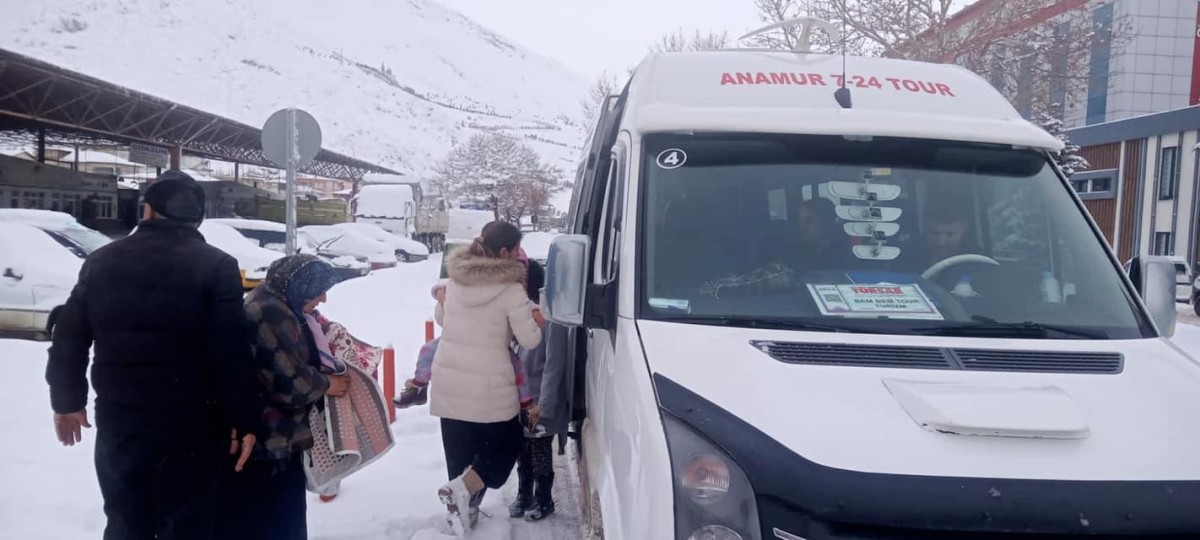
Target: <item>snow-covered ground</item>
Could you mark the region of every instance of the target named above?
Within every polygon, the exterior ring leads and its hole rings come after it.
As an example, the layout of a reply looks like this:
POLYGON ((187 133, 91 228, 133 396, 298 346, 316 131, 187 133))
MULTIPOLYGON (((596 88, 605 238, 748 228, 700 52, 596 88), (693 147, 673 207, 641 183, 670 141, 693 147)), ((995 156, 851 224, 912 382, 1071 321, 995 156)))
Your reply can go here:
MULTIPOLYGON (((47 344, 0 339, 0 357, 5 365, 8 390, 0 395, 0 424, 8 431, 0 448, 0 539, 41 540, 88 540, 100 537, 105 521, 92 461, 94 430, 85 431, 83 444, 70 448, 61 447, 55 440, 43 374, 47 344)), ((398 444, 389 454, 343 483, 340 497, 325 505, 312 496, 309 501, 310 537, 316 540, 366 539, 429 540, 448 538, 435 490, 446 478, 438 421, 428 415, 427 406, 399 412, 393 428, 398 444)), ((425 262, 403 265, 340 284, 331 292, 323 313, 344 324, 363 340, 396 346, 398 380, 410 375, 415 355, 424 338, 423 324, 432 312, 433 300, 428 292, 439 271, 440 255, 425 262)), ((579 538, 578 508, 573 465, 565 456, 557 458, 556 502, 560 513, 536 525, 507 518, 506 506, 512 499, 515 479, 500 493, 488 493, 483 510, 492 516, 473 537, 484 540, 563 539, 579 538)))

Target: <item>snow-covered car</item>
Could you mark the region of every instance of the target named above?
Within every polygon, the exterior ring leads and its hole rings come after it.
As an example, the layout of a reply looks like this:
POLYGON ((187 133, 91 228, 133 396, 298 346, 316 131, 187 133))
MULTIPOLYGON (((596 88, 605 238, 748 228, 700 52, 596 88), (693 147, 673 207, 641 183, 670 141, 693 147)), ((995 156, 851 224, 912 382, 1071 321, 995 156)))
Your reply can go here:
MULTIPOLYGON (((286 225, 270 221, 229 218, 214 218, 206 221, 232 227, 248 239, 264 248, 281 253, 286 253, 286 225)), ((366 257, 332 253, 322 248, 321 242, 317 241, 308 231, 297 230, 297 245, 299 253, 307 253, 321 257, 332 265, 341 280, 365 276, 370 272, 370 264, 366 257)))
POLYGON ((0 209, 0 222, 21 223, 36 227, 47 233, 56 241, 83 259, 97 249, 111 242, 110 238, 99 232, 82 225, 70 214, 54 211, 31 209, 0 209))
POLYGON ((227 225, 210 221, 206 221, 200 225, 199 230, 209 244, 221 250, 237 259, 244 289, 249 290, 262 283, 266 276, 268 268, 272 262, 283 257, 283 253, 263 248, 241 234, 235 229, 227 225))
POLYGON ((65 302, 77 280, 83 259, 40 228, 23 223, 0 221, 0 333, 44 339, 49 337, 58 310, 65 302))
POLYGON ((310 236, 320 247, 320 251, 339 256, 363 257, 368 261, 371 270, 395 267, 397 263, 397 259, 393 249, 355 231, 326 225, 304 226, 299 230, 310 236))
POLYGON ((544 266, 546 265, 550 248, 554 240, 559 235, 545 232, 528 232, 523 235, 521 243, 523 249, 528 257, 544 266))
POLYGON ((404 262, 415 262, 427 259, 429 255, 428 247, 421 243, 414 240, 396 235, 376 225, 365 223, 340 223, 332 226, 339 229, 353 231, 373 240, 393 248, 397 260, 404 262))

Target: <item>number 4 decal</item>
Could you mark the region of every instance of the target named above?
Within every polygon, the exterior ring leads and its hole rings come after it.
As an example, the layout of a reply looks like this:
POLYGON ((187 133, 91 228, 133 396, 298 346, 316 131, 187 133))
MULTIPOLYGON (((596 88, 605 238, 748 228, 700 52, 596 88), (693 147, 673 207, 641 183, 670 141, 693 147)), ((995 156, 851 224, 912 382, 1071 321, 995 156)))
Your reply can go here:
POLYGON ((657 156, 657 163, 660 168, 667 169, 675 169, 680 167, 686 163, 687 159, 687 154, 682 149, 666 149, 657 156))

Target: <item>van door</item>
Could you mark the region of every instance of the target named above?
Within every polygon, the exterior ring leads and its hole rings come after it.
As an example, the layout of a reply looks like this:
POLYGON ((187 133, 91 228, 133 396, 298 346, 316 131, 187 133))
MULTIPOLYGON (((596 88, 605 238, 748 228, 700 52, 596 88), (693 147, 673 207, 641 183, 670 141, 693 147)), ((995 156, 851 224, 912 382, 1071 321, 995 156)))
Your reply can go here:
MULTIPOLYGON (((611 509, 604 514, 608 531, 613 521, 625 517, 620 501, 615 497, 622 489, 616 486, 636 454, 627 419, 620 409, 620 402, 630 405, 632 400, 622 392, 619 372, 627 371, 616 364, 627 360, 616 355, 618 339, 616 316, 606 326, 589 326, 585 328, 587 347, 585 390, 588 417, 582 434, 585 451, 591 458, 587 463, 589 476, 597 485, 590 486, 600 494, 601 507, 611 509)), ((618 274, 627 151, 623 142, 613 147, 605 185, 594 192, 598 195, 593 207, 600 210, 593 237, 594 243, 592 283, 597 286, 614 285, 618 274)), ((617 533, 623 527, 617 524, 617 533)))

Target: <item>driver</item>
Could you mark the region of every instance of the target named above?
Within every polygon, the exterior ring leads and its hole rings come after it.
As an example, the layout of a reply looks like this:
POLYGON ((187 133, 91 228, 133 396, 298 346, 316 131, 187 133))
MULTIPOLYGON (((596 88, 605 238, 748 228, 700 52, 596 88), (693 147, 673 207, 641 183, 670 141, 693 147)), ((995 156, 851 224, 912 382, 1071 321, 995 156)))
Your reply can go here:
MULTIPOLYGON (((982 254, 982 249, 974 240, 968 220, 959 207, 951 206, 945 206, 931 210, 927 217, 924 237, 926 254, 924 266, 927 269, 940 262, 955 256, 967 254, 982 254)), ((960 264, 947 268, 935 277, 935 281, 948 291, 955 287, 966 274, 960 264)))

